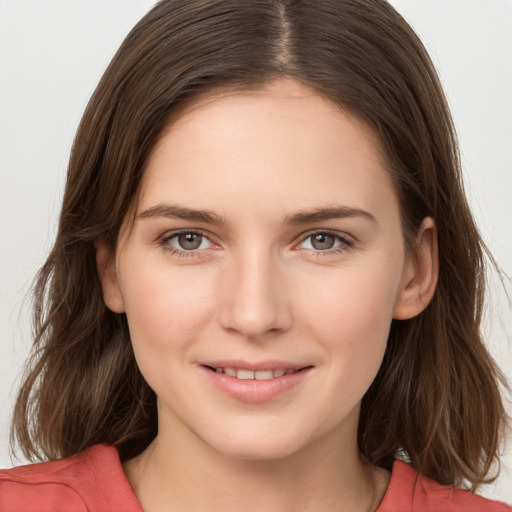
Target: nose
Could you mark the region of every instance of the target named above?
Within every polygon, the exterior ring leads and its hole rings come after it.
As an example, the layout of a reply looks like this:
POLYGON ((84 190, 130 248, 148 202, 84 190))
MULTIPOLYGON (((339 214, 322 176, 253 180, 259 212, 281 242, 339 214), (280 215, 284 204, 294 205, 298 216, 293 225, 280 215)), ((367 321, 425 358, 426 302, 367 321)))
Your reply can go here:
POLYGON ((283 268, 269 255, 251 253, 243 255, 238 258, 234 258, 226 272, 222 277, 221 290, 221 299, 220 322, 223 328, 229 331, 237 333, 247 339, 254 340, 268 337, 268 335, 286 331, 291 326, 292 317, 283 268))

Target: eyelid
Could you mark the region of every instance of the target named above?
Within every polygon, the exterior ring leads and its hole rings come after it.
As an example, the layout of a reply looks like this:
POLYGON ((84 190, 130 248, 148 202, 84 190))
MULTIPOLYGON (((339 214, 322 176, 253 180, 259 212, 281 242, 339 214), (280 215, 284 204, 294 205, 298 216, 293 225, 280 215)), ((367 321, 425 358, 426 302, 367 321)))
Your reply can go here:
POLYGON ((211 239, 214 237, 209 232, 196 228, 184 229, 180 229, 168 231, 158 238, 157 242, 163 249, 163 250, 172 254, 183 256, 198 256, 201 252, 211 248, 212 247, 191 250, 181 249, 170 245, 169 241, 182 234, 195 234, 204 237, 214 247, 219 245, 211 239))
POLYGON ((315 229, 307 232, 301 235, 300 241, 296 244, 294 248, 301 244, 310 238, 314 235, 319 234, 325 234, 333 237, 341 241, 340 245, 333 248, 328 249, 324 250, 312 249, 305 249, 321 254, 331 254, 338 250, 349 249, 354 246, 356 241, 354 237, 346 233, 328 229, 315 229))
POLYGON ((186 228, 184 229, 179 229, 166 231, 164 234, 159 237, 159 240, 168 240, 178 235, 188 233, 201 235, 209 239, 210 239, 212 235, 206 231, 196 228, 186 228))
MULTIPOLYGON (((300 235, 300 239, 293 247, 294 250, 300 250, 299 246, 314 235, 319 234, 324 234, 332 236, 342 243, 332 248, 323 250, 317 249, 304 249, 318 255, 328 255, 350 249, 354 246, 356 241, 354 237, 346 233, 328 229, 314 229, 300 235)), ((209 241, 212 246, 219 247, 219 244, 212 240, 213 234, 198 228, 191 228, 189 229, 178 229, 167 232, 158 239, 158 245, 162 246, 163 250, 179 256, 198 256, 204 251, 212 247, 200 249, 188 250, 174 247, 167 242, 181 234, 189 233, 200 235, 209 241)))

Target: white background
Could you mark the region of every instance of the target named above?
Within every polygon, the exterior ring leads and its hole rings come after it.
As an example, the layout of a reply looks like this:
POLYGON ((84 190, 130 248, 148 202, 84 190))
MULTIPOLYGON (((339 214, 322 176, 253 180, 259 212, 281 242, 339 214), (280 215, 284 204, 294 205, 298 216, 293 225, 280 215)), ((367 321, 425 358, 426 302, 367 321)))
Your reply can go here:
MULTIPOLYGON (((148 0, 0 0, 0 389, 0 467, 8 467, 18 462, 10 460, 8 448, 8 425, 22 365, 30 346, 30 328, 27 292, 33 276, 44 260, 54 235, 60 206, 66 167, 73 136, 86 104, 108 62, 128 31, 154 2, 148 0)), ((512 274, 512 0, 393 0, 392 4, 410 21, 426 45, 439 71, 449 99, 460 139, 468 194, 478 223, 491 250, 506 273, 512 274)), ((486 322, 490 349, 512 380, 512 313, 502 288, 495 285, 486 322)), ((503 473, 496 483, 482 489, 482 494, 512 503, 512 444, 510 440, 505 452, 503 473)), ((512 289, 509 277, 506 281, 510 293, 512 289)))

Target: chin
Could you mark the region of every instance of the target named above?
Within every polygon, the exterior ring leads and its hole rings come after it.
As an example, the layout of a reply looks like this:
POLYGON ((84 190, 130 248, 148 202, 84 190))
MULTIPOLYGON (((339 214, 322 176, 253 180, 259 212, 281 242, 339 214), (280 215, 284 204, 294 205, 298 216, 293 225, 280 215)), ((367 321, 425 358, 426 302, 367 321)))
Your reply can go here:
POLYGON ((216 451, 228 457, 237 459, 261 461, 267 460, 267 461, 285 458, 303 450, 308 443, 304 436, 299 436, 285 429, 281 428, 270 432, 265 432, 254 430, 250 432, 226 432, 214 439, 208 436, 208 439, 203 439, 208 445, 216 451))

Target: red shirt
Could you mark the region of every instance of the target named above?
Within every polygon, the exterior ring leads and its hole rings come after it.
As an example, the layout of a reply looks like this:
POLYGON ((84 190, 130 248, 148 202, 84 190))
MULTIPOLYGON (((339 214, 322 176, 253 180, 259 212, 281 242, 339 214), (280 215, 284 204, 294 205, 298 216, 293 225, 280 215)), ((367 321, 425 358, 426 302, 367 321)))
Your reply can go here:
MULTIPOLYGON (((97 445, 75 456, 61 460, 24 466, 0 471, 0 512, 143 512, 124 473, 117 450, 113 446, 97 445)), ((506 504, 489 500, 466 491, 443 486, 428 478, 419 475, 412 467, 401 461, 395 461, 388 489, 376 512, 511 512, 512 508, 506 504)))

